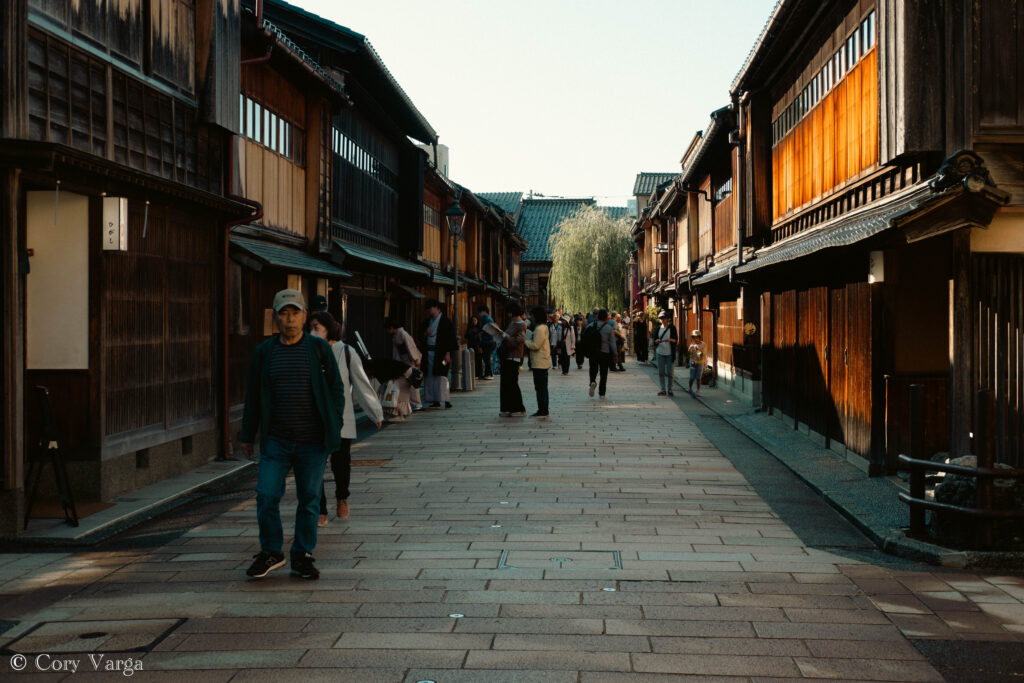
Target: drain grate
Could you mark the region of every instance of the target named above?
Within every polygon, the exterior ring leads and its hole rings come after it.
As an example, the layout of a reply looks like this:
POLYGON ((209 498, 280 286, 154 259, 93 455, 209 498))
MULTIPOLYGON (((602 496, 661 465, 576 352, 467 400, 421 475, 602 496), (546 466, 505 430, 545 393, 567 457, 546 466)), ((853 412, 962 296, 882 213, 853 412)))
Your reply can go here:
POLYGON ((88 621, 48 621, 39 623, 0 649, 0 654, 21 654, 88 653, 92 652, 115 653, 137 653, 150 651, 188 619, 182 618, 155 619, 96 620, 88 621))
POLYGON ((559 550, 503 549, 499 560, 498 569, 518 568, 550 568, 553 563, 560 568, 585 569, 598 569, 621 570, 622 566, 620 551, 593 550, 559 550))

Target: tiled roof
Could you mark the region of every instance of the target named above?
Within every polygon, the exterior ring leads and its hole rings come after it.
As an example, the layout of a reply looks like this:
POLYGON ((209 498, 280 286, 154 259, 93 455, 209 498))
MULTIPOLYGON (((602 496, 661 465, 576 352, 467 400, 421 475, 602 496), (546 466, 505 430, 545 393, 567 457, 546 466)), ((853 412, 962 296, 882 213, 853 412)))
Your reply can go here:
POLYGON ((523 196, 523 192, 482 192, 475 195, 487 201, 509 214, 515 214, 519 207, 523 196))
POLYGON ((571 216, 582 207, 593 205, 596 201, 592 198, 527 198, 522 201, 521 213, 518 224, 520 235, 526 240, 528 247, 521 257, 521 261, 551 261, 549 239, 562 219, 571 216))
POLYGON ((601 206, 600 208, 614 220, 625 217, 629 217, 629 211, 627 207, 621 206, 601 206))
POLYGON ((679 175, 677 172, 663 172, 659 173, 651 172, 642 172, 637 174, 632 194, 635 196, 645 196, 649 195, 659 186, 675 178, 679 175))

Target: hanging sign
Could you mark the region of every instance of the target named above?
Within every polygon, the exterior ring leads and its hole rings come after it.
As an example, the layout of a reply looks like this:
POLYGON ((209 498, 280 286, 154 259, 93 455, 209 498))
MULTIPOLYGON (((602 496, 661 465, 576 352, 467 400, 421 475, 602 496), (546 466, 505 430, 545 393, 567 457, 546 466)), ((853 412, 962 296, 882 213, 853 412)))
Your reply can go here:
POLYGON ((128 199, 123 197, 105 197, 102 200, 103 238, 103 251, 127 251, 128 225, 128 199))

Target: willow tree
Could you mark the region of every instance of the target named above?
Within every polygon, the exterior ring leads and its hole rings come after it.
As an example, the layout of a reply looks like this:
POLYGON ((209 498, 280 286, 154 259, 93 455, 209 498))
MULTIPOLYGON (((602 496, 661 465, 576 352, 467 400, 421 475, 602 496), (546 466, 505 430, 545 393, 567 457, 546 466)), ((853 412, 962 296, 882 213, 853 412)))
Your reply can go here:
POLYGON ((595 306, 623 311, 628 258, 634 246, 627 218, 613 219, 600 207, 590 206, 582 208, 573 215, 562 220, 550 239, 553 263, 549 281, 549 291, 559 306, 568 311, 586 311, 595 306))

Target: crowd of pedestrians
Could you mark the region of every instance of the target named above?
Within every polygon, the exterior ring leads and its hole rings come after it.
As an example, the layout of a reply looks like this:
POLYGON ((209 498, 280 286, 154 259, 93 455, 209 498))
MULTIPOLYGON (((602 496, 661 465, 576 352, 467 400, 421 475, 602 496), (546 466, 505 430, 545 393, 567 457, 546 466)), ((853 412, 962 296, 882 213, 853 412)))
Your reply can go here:
MULTIPOLYGON (((318 528, 328 524, 329 510, 323 472, 328 461, 335 478, 334 511, 340 520, 350 515, 351 443, 356 436, 355 401, 379 430, 385 421, 401 422, 420 409, 451 409, 449 380, 454 354, 460 352, 456 329, 438 300, 426 301, 427 316, 414 338, 400 321, 390 318, 383 321, 390 340, 390 357, 374 359, 343 342, 343 323, 327 313, 324 297, 316 297, 310 312, 300 291, 288 289, 278 292, 272 305, 278 333, 257 346, 250 363, 240 439, 243 453, 252 460, 258 433, 260 454, 256 491, 260 548, 246 574, 259 579, 285 564, 280 506, 289 472, 293 471, 298 500, 290 559, 292 574, 309 580, 320 577, 313 558, 318 528)), ((531 418, 546 419, 550 416, 549 377, 553 374, 569 375, 574 357, 579 372, 587 365, 589 398, 607 399, 609 373, 625 371, 625 356, 631 335, 635 359, 645 363, 651 350, 659 370, 659 396, 673 396, 673 374, 680 338, 669 312, 659 313, 660 327, 651 333, 642 312, 631 317, 596 307, 586 316, 534 307, 527 314, 514 302, 507 308, 507 326, 499 328, 484 305, 471 317, 465 335, 467 346, 476 352, 474 372, 478 380, 493 380, 496 363, 500 373, 499 414, 503 419, 528 415, 518 380, 524 366, 532 376, 536 407, 531 418)), ((690 394, 699 397, 707 352, 699 330, 693 330, 687 350, 690 394)))

